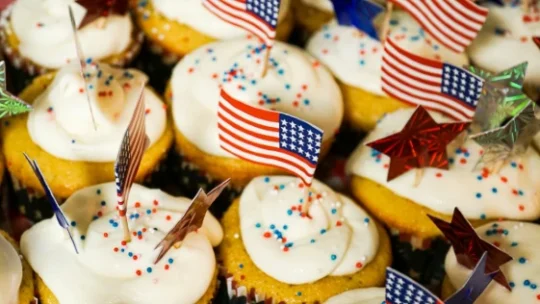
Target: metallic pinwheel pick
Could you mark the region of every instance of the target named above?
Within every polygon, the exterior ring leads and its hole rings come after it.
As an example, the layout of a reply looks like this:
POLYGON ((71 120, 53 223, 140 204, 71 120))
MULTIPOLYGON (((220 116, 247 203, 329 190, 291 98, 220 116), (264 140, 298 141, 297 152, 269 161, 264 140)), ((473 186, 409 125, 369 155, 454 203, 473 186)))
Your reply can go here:
POLYGON ((41 184, 46 195, 47 199, 51 205, 54 214, 60 226, 66 230, 70 238, 76 253, 79 253, 76 245, 70 230, 70 224, 63 213, 56 199, 53 194, 42 173, 36 161, 29 158, 29 157, 26 153, 22 153, 32 168, 36 176, 41 184))
POLYGON ((11 116, 29 112, 32 108, 31 106, 9 92, 7 91, 6 78, 6 69, 4 61, 0 61, 0 118, 7 116, 11 116))
POLYGON ((207 194, 202 188, 198 191, 184 215, 178 222, 157 245, 156 248, 161 247, 161 251, 153 264, 156 264, 162 259, 172 246, 182 242, 189 233, 195 231, 201 227, 206 214, 209 208, 229 183, 231 179, 228 179, 214 188, 207 194))
POLYGON ((333 5, 336 17, 340 25, 346 25, 353 26, 362 31, 374 39, 379 40, 378 34, 374 24, 374 20, 378 15, 380 13, 384 11, 383 7, 377 3, 370 0, 332 0, 333 5))

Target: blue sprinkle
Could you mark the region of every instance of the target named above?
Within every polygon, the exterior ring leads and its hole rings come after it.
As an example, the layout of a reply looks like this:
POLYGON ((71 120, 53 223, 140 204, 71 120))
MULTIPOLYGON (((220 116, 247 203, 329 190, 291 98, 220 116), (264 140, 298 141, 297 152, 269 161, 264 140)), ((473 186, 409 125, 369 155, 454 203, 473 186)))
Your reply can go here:
POLYGON ((518 194, 521 196, 525 195, 524 194, 522 190, 518 190, 518 194))
POLYGON ((273 224, 271 224, 269 228, 273 230, 274 228, 275 230, 275 225, 273 224))
POLYGON ((518 246, 518 243, 516 242, 512 242, 511 245, 511 247, 515 247, 518 246))
POLYGON ((72 138, 71 143, 74 144, 75 142, 74 138, 73 140, 72 138))
POLYGON ((315 239, 311 239, 310 242, 310 243, 314 244, 312 243, 315 243, 315 239))
POLYGON ((288 208, 287 213, 290 217, 293 213, 294 212, 290 209, 289 210, 288 208))
POLYGON ((298 293, 297 291, 297 296, 301 296, 302 294, 303 293, 299 291, 298 293))
POLYGON ((72 227, 75 227, 76 226, 76 222, 74 221, 72 221, 71 224, 72 227))
POLYGON ((174 262, 173 258, 169 258, 168 263, 171 264, 174 262))
POLYGON ((454 158, 449 158, 449 163, 452 164, 454 163, 454 158))
POLYGON ((365 66, 365 60, 363 59, 362 58, 359 62, 359 64, 363 66, 364 64, 365 66))
POLYGON ((116 227, 114 228, 118 227, 118 223, 114 222, 112 225, 114 226, 112 227, 116 227))
POLYGON ((525 264, 527 260, 523 257, 520 257, 519 260, 520 265, 521 264, 525 264))
POLYGON ((499 192, 498 191, 497 188, 493 187, 495 188, 492 188, 492 192, 495 193, 499 192))
POLYGON ((267 184, 270 180, 270 178, 269 177, 265 177, 264 180, 267 184))
POLYGON ((366 217, 364 220, 364 224, 365 222, 366 224, 370 222, 370 219, 366 217))
POLYGON ((239 264, 239 268, 243 269, 242 268, 245 266, 243 264, 239 264))
POLYGON ((509 286, 512 288, 516 287, 515 286, 515 283, 513 282, 509 282, 509 286))
POLYGON ((531 289, 536 289, 537 287, 537 285, 536 284, 532 284, 530 285, 531 289))
POLYGON ((138 231, 137 234, 137 235, 141 236, 139 235, 142 235, 142 231, 138 231))
POLYGON ((479 175, 478 177, 477 175, 477 180, 481 181, 482 179, 483 181, 483 177, 479 175))
POLYGON ((476 193, 476 198, 480 199, 482 196, 482 194, 480 193, 476 193))
POLYGON ((148 273, 151 273, 152 272, 152 268, 150 267, 149 267, 146 269, 148 273))
POLYGON ((305 99, 304 102, 305 105, 309 105, 310 103, 309 99, 305 99))
POLYGON ((333 254, 332 254, 330 258, 331 258, 332 261, 335 261, 337 259, 337 255, 333 254))
POLYGON ((97 189, 96 193, 99 195, 101 194, 101 189, 97 189))
POLYGON ((393 19, 389 21, 390 25, 393 25, 394 26, 399 24, 399 21, 395 19, 393 19))
POLYGON ((93 63, 92 62, 92 57, 91 59, 90 57, 86 59, 86 63, 89 64, 93 63))
POLYGON ((522 283, 526 286, 529 286, 530 284, 530 280, 526 280, 522 283))
POLYGON ((287 224, 286 226, 285 224, 283 227, 284 230, 287 230, 288 228, 287 224))
POLYGON ((462 153, 462 149, 461 148, 457 148, 455 152, 455 153, 459 155, 460 154, 462 153))
POLYGON ((133 255, 132 251, 131 253, 130 251, 128 254, 129 257, 132 257, 133 255))
POLYGON ((482 214, 480 215, 480 219, 483 219, 481 220, 486 219, 486 215, 485 214, 482 214))
POLYGON ((122 253, 125 252, 125 249, 122 248, 121 251, 122 253))
POLYGON ((113 224, 114 222, 113 218, 112 220, 111 218, 109 221, 110 224, 113 224))
POLYGON ((147 209, 146 212, 149 216, 152 212, 150 209, 147 209))
POLYGON ((284 186, 283 184, 279 186, 279 190, 280 188, 281 190, 285 188, 285 184, 284 186))
POLYGON ((85 239, 85 235, 81 235, 80 239, 84 241, 85 239))
POLYGON ((98 216, 93 216, 92 220, 94 220, 94 221, 98 219, 98 216))
POLYGON ((332 207, 331 212, 332 214, 336 214, 337 213, 337 209, 333 208, 332 207))
POLYGON ((517 166, 517 163, 515 162, 511 162, 511 166, 514 168, 518 167, 517 166))
POLYGON ((260 228, 261 226, 261 224, 260 223, 256 223, 255 227, 256 225, 256 228, 260 228))
POLYGON ((326 229, 321 229, 320 232, 320 234, 325 234, 326 233, 326 229))
POLYGON ((470 155, 470 153, 468 151, 464 153, 465 158, 466 157, 469 157, 470 155))

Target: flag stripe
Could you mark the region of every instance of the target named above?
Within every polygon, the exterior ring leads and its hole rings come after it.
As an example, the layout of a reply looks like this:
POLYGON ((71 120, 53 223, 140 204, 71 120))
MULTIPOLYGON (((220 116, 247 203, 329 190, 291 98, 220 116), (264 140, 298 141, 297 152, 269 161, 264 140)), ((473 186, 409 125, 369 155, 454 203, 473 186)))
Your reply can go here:
POLYGON ((227 101, 222 105, 229 109, 234 113, 246 120, 252 122, 262 129, 271 130, 269 131, 277 130, 279 126, 278 120, 279 118, 279 113, 273 111, 269 111, 257 108, 234 99, 227 92, 223 90, 221 94, 223 101, 227 101))

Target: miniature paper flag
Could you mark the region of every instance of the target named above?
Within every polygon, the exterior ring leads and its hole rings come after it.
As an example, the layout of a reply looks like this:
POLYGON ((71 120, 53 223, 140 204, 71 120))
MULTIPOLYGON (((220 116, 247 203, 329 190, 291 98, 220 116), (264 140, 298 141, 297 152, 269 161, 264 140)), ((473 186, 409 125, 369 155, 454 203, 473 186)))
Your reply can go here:
POLYGON ((512 257, 498 248, 480 238, 472 226, 463 215, 456 207, 450 224, 429 214, 429 217, 444 235, 452 245, 457 259, 458 263, 469 269, 473 269, 480 259, 484 252, 488 254, 485 271, 485 273, 492 273, 499 271, 494 279, 509 290, 511 290, 506 278, 499 267, 513 259, 512 257))
POLYGON ((486 20, 488 13, 488 9, 477 5, 472 0, 419 0, 415 1, 405 0, 388 0, 400 6, 410 14, 431 36, 450 49, 458 53, 462 53, 465 49, 476 37, 486 20))
MULTIPOLYGON (((126 206, 128 201, 129 193, 139 168, 144 152, 150 144, 150 141, 146 134, 145 127, 145 114, 144 91, 145 86, 143 84, 132 118, 124 135, 114 167, 116 180, 117 196, 117 200, 120 218, 122 218, 125 232, 127 231, 126 206)), ((129 239, 129 233, 125 237, 129 239)))
POLYGON ((51 190, 44 177, 36 161, 29 158, 29 156, 25 153, 23 153, 26 159, 32 168, 42 187, 50 204, 54 214, 60 226, 66 230, 70 238, 76 253, 79 253, 76 245, 70 230, 70 223, 68 222, 51 190))
POLYGON ((205 7, 211 12, 226 22, 238 27, 242 28, 252 33, 264 42, 266 46, 271 47, 275 38, 281 0, 267 0, 263 1, 259 0, 202 0, 205 7))
POLYGON ((9 92, 7 91, 6 74, 6 69, 4 61, 0 61, 0 118, 16 115, 28 112, 33 108, 31 106, 9 92))
POLYGON ((114 14, 119 15, 125 15, 128 13, 129 5, 129 0, 77 0, 75 1, 86 9, 86 14, 81 23, 79 27, 81 28, 92 22, 97 19, 103 17, 107 17, 114 14))
POLYGON ((445 304, 472 304, 482 294, 492 281, 498 272, 498 271, 490 273, 485 273, 488 254, 487 252, 484 252, 481 258, 474 269, 471 275, 465 284, 455 293, 446 300, 445 299, 445 304))
POLYGON ((161 247, 160 253, 156 259, 154 264, 157 264, 165 255, 171 247, 182 242, 188 234, 197 230, 202 227, 203 221, 208 210, 211 205, 219 196, 229 183, 231 179, 228 179, 214 188, 207 195, 203 189, 200 189, 192 200, 190 205, 180 220, 167 234, 155 248, 161 247))
POLYGON ((86 62, 82 49, 78 35, 74 15, 71 6, 68 6, 71 23, 77 54, 78 59, 79 63, 80 71, 81 76, 85 84, 85 89, 84 89, 86 96, 89 109, 89 114, 91 115, 93 126, 94 124, 94 129, 98 129, 96 124, 90 97, 89 90, 89 86, 87 78, 90 74, 86 72, 86 62))
POLYGON ((448 123, 440 124, 436 123, 426 110, 422 107, 418 107, 404 127, 402 131, 367 144, 370 147, 390 157, 389 171, 387 177, 387 182, 415 168, 433 167, 443 169, 448 169, 449 165, 446 149, 447 145, 469 126, 469 123, 448 123))
POLYGON ((336 17, 340 25, 348 25, 356 27, 359 30, 365 33, 374 39, 379 40, 379 37, 376 29, 374 25, 374 18, 385 9, 382 6, 369 0, 332 0, 333 5, 336 17))
POLYGON ((430 110, 439 112, 458 121, 467 121, 473 118, 479 97, 482 90, 483 79, 464 69, 450 64, 417 56, 400 47, 393 39, 386 39, 384 47, 382 67, 382 90, 390 96, 405 103, 415 106, 422 106, 430 110))
POLYGON ((218 134, 221 148, 242 159, 257 163, 277 167, 289 171, 301 178, 306 185, 311 185, 319 158, 323 135, 323 131, 308 122, 287 114, 255 107, 236 99, 227 93, 225 89, 221 89, 218 110, 218 134))

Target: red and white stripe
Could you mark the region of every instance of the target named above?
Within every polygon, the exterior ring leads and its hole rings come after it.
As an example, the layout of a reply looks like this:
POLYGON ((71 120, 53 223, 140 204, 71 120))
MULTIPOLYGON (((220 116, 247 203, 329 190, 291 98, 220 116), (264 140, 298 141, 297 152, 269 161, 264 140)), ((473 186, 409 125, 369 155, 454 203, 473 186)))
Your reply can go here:
POLYGON ((384 48, 382 67, 382 88, 385 93, 396 99, 415 106, 419 105, 431 110, 439 112, 459 121, 464 121, 471 120, 475 113, 475 109, 452 97, 441 92, 443 68, 443 63, 441 62, 420 57, 410 53, 401 48, 391 39, 387 39, 384 48))
POLYGON ((124 135, 115 165, 115 172, 117 191, 117 201, 120 216, 126 216, 126 205, 131 187, 135 179, 137 173, 145 150, 148 144, 148 140, 145 129, 145 114, 144 91, 144 86, 143 86, 135 109, 132 118, 124 135))
POLYGON ((488 14, 488 9, 480 6, 469 0, 388 0, 400 6, 405 10, 409 12, 430 35, 444 45, 456 52, 461 53, 475 38, 485 22, 488 14))
POLYGON ((257 16, 249 12, 247 9, 245 0, 203 0, 203 5, 214 14, 226 22, 246 30, 260 38, 267 46, 272 46, 276 35, 275 29, 257 16))
POLYGON ((220 144, 221 148, 242 159, 261 164, 277 167, 288 171, 300 177, 307 185, 311 185, 316 166, 300 156, 280 148, 279 143, 279 112, 262 109, 251 106, 233 98, 223 88, 221 91, 218 110, 218 129, 220 144))

